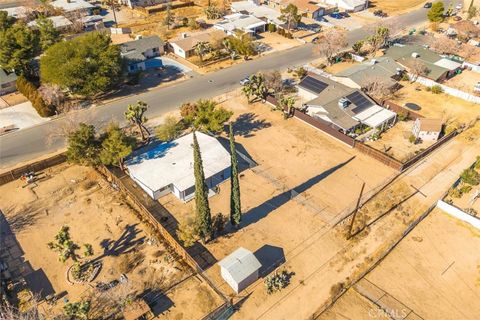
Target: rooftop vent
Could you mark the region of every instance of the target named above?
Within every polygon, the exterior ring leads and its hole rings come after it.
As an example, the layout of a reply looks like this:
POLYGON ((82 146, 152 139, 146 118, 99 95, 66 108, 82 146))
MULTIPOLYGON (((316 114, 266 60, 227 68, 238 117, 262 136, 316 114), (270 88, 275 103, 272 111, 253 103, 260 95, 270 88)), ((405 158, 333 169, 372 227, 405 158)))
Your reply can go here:
POLYGON ((340 98, 338 102, 338 106, 343 109, 347 107, 348 107, 349 103, 349 100, 348 99, 343 97, 344 98, 340 98))
POLYGON ((411 56, 414 58, 419 58, 420 56, 417 52, 413 52, 411 56))

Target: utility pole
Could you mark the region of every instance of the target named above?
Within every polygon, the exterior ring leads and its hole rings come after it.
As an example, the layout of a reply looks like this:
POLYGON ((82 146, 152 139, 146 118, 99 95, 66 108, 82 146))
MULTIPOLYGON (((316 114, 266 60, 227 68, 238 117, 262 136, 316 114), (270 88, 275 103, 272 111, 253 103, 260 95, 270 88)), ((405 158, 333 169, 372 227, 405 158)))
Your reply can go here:
POLYGON ((352 231, 355 219, 360 205, 361 197, 362 197, 365 185, 365 182, 363 182, 357 202, 355 210, 352 217, 351 223, 350 225, 347 239, 350 239, 352 235, 352 231))

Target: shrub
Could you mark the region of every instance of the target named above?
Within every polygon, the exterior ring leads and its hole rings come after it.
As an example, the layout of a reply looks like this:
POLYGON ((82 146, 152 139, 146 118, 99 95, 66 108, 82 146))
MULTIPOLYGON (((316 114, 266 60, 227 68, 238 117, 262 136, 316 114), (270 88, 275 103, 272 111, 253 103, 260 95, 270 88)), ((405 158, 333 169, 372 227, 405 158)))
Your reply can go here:
POLYGON ((434 94, 439 94, 443 92, 443 90, 441 86, 439 85, 435 85, 431 87, 431 92, 434 94))
POLYGON ((279 32, 277 33, 283 36, 285 36, 286 31, 282 28, 279 28, 277 32, 279 32))
POLYGON ((264 281, 267 294, 272 294, 283 289, 284 288, 288 285, 290 281, 290 277, 289 273, 285 270, 284 270, 279 273, 275 272, 275 274, 268 276, 264 281))
POLYGON ((409 118, 409 113, 407 112, 399 112, 397 116, 397 119, 400 121, 407 121, 409 118))
POLYGON ((293 35, 292 34, 288 32, 289 33, 285 33, 285 37, 289 39, 293 39, 293 35))
POLYGON ((268 31, 271 32, 271 33, 276 31, 276 28, 275 24, 269 24, 268 27, 268 31))
POLYGON ((32 105, 36 110, 41 117, 49 117, 55 115, 56 108, 52 105, 47 105, 39 93, 36 86, 31 82, 23 76, 19 76, 16 82, 17 90, 23 94, 32 104, 32 105))
POLYGON ((476 185, 480 184, 480 174, 475 170, 471 168, 463 171, 460 177, 462 182, 463 182, 466 184, 472 185, 476 185))
POLYGON ((472 190, 472 186, 470 185, 465 185, 461 187, 459 188, 461 189, 459 189, 461 193, 461 194, 465 194, 470 192, 472 190))
POLYGON ((410 135, 408 139, 411 144, 415 144, 417 141, 417 137, 416 139, 415 135, 411 134, 413 135, 410 135))

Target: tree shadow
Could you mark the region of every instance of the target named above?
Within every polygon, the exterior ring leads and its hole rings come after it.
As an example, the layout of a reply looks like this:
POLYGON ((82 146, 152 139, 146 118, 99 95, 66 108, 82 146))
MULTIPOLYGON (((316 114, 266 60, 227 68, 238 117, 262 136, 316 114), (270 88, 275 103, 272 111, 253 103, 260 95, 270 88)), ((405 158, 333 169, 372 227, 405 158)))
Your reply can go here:
MULTIPOLYGON (((244 170, 257 166, 257 164, 241 143, 235 142, 235 149, 237 153, 237 161, 239 173, 243 172, 244 170), (239 155, 241 154, 242 156, 239 155)), ((216 139, 220 142, 224 148, 230 152, 230 142, 228 138, 225 138, 220 136, 216 139)))
POLYGON ((158 317, 176 305, 174 303, 161 289, 154 289, 148 288, 138 296, 141 296, 150 307, 155 317, 158 317))
POLYGON ((295 197, 304 192, 347 164, 355 158, 353 155, 350 159, 331 168, 295 187, 273 197, 254 208, 251 209, 243 215, 243 219, 240 225, 243 228, 249 225, 257 222, 266 217, 270 213, 288 202, 295 197))
POLYGON ((260 277, 264 277, 286 261, 285 258, 284 251, 282 248, 270 245, 264 245, 256 251, 254 253, 255 256, 261 264, 261 269, 260 267, 259 273, 260 277))
POLYGON ((250 137, 254 136, 254 133, 263 129, 271 127, 271 123, 263 119, 258 119, 258 115, 251 113, 246 113, 239 115, 233 124, 233 128, 235 135, 246 137, 250 137))
POLYGON ((138 224, 126 225, 122 234, 118 239, 114 241, 110 239, 103 239, 100 243, 100 245, 104 250, 103 254, 92 261, 93 262, 101 260, 104 256, 118 256, 122 254, 127 253, 134 249, 137 245, 143 243, 145 237, 138 237, 140 231, 137 227, 138 224))

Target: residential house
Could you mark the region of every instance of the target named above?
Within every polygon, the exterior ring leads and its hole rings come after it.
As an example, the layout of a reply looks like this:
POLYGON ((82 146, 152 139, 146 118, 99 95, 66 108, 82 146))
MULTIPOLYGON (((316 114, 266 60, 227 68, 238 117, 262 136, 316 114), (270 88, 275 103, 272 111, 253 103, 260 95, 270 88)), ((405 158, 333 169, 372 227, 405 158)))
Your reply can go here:
POLYGON ((248 286, 256 281, 259 277, 259 271, 262 265, 252 252, 244 248, 240 247, 232 253, 223 259, 218 263, 222 277, 237 294, 248 287, 248 286))
POLYGON ((440 55, 425 47, 418 45, 394 45, 386 50, 385 57, 391 58, 404 67, 410 72, 416 67, 417 62, 421 62, 425 67, 425 74, 420 75, 437 82, 441 82, 451 78, 457 74, 462 68, 462 64, 440 55))
POLYGON ((147 61, 152 58, 157 57, 164 53, 164 42, 157 36, 151 36, 147 37, 141 37, 135 40, 126 42, 119 45, 121 52, 121 56, 126 60, 128 67, 128 73, 144 70, 146 70, 148 67, 147 61))
POLYGON ((201 32, 192 34, 182 33, 181 37, 177 39, 169 41, 168 45, 171 50, 177 55, 185 59, 190 57, 196 55, 195 51, 195 47, 198 43, 202 42, 206 42, 210 43, 221 40, 227 36, 222 30, 214 29, 205 32, 201 32))
POLYGON ((292 4, 296 6, 300 14, 304 17, 309 18, 315 20, 320 20, 322 16, 333 10, 333 6, 326 5, 319 0, 268 0, 267 2, 269 6, 278 10, 281 10, 281 8, 285 8, 288 4, 292 4))
MULTIPOLYGON (((51 16, 53 17, 48 17, 45 19, 51 20, 55 29, 62 31, 67 29, 73 25, 73 24, 70 20, 63 16, 51 16)), ((33 21, 29 22, 27 25, 33 29, 38 29, 37 19, 33 21)))
MULTIPOLYGON (((195 193, 195 180, 193 162, 193 132, 175 140, 154 145, 150 145, 135 152, 126 162, 126 167, 132 179, 153 199, 157 199, 172 192, 176 197, 185 202, 192 199, 195 193)), ((230 154, 217 139, 198 131, 196 134, 199 145, 202 158, 206 185, 210 190, 209 194, 214 194, 213 188, 223 181, 230 177, 230 154)))
POLYGON ((405 70, 406 69, 396 62, 391 58, 387 57, 379 57, 353 66, 335 74, 334 80, 350 87, 360 89, 365 88, 373 83, 373 81, 381 81, 387 84, 389 88, 393 88, 398 85, 397 81, 401 79, 401 77, 405 70))
POLYGON ((328 6, 332 6, 336 8, 338 10, 342 10, 348 12, 356 12, 364 10, 368 8, 368 0, 321 0, 320 4, 321 3, 328 6))
POLYGON ((346 134, 352 132, 358 127, 363 125, 380 130, 394 124, 396 120, 396 113, 386 109, 376 104, 373 100, 360 90, 348 87, 325 77, 314 74, 308 74, 298 85, 298 93, 303 102, 302 107, 307 114, 315 118, 318 118, 330 123, 336 129, 346 134))
POLYGON ((87 1, 83 0, 55 0, 51 2, 49 4, 58 9, 61 9, 68 13, 76 13, 80 14, 89 15, 93 14, 93 9, 96 8, 96 7, 87 1))
POLYGON ((274 24, 278 27, 283 27, 284 24, 285 23, 278 18, 282 15, 279 11, 264 5, 259 5, 256 1, 250 0, 245 1, 239 1, 231 3, 231 11, 234 13, 239 13, 247 15, 251 15, 270 24, 274 24))
POLYGON ((169 2, 171 0, 119 0, 119 4, 120 3, 129 7, 130 8, 141 7, 145 7, 158 5, 160 4, 169 2))
POLYGON ((439 119, 435 119, 417 118, 413 125, 412 132, 415 137, 423 141, 435 141, 439 138, 442 131, 443 125, 443 121, 439 119))
POLYGON ((265 31, 266 25, 268 23, 252 15, 247 15, 240 13, 235 13, 233 14, 224 16, 223 20, 214 24, 214 28, 218 29, 223 31, 229 35, 235 35, 235 31, 240 31, 245 33, 249 33, 253 35, 260 33, 265 31))
POLYGON ((16 85, 17 75, 13 72, 9 72, 2 68, 0 68, 0 95, 3 95, 17 91, 16 90, 16 85))
POLYGON ((79 19, 83 26, 86 31, 96 30, 105 28, 105 26, 103 22, 103 17, 100 15, 91 15, 89 16, 85 16, 79 19))
POLYGON ((28 9, 24 6, 16 6, 18 7, 1 8, 0 10, 2 11, 6 11, 8 16, 13 17, 17 19, 21 19, 26 17, 28 13, 28 9))

